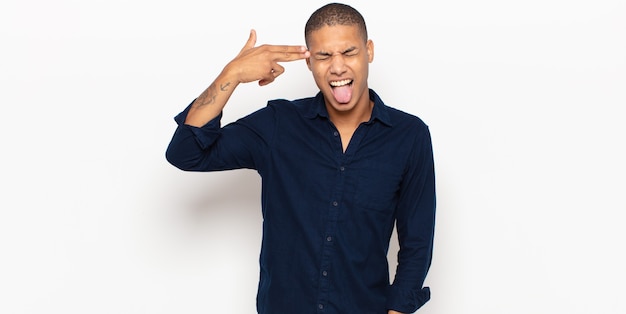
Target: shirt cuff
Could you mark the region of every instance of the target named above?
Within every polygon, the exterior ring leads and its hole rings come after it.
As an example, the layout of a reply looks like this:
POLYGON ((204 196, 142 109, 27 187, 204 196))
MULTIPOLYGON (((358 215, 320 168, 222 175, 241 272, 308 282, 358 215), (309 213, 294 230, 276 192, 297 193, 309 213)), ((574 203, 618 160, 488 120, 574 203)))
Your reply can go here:
POLYGON ((192 133, 194 138, 201 149, 205 149, 211 146, 214 141, 218 138, 220 133, 222 113, 208 122, 202 127, 197 127, 189 125, 184 124, 189 110, 191 106, 191 103, 186 109, 178 114, 174 119, 180 128, 186 129, 192 133))
POLYGON ((395 288, 392 285, 390 293, 387 300, 387 309, 394 310, 403 313, 413 313, 416 311, 428 301, 430 300, 430 287, 425 287, 417 291, 411 290, 407 290, 395 288))

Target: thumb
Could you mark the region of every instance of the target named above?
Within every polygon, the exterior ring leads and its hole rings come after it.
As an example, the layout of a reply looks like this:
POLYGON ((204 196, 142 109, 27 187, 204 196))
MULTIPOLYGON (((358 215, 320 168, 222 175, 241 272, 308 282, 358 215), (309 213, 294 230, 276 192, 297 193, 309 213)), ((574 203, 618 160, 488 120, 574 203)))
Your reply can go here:
POLYGON ((249 38, 243 48, 242 48, 240 53, 252 48, 255 46, 257 37, 256 34, 256 32, 253 28, 250 32, 249 38))

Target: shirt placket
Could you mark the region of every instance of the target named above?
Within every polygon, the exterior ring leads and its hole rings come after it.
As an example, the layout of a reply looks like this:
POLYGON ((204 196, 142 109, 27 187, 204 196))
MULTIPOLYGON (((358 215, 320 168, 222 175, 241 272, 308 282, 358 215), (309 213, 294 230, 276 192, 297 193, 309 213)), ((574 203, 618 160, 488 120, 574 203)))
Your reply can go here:
POLYGON ((342 198, 345 184, 346 156, 343 152, 341 140, 338 132, 333 126, 331 131, 333 152, 335 157, 337 167, 333 190, 328 203, 324 232, 321 261, 319 271, 319 291, 317 301, 317 313, 323 313, 327 312, 327 307, 330 295, 330 287, 333 276, 332 271, 332 261, 336 239, 335 234, 339 214, 343 207, 342 198))

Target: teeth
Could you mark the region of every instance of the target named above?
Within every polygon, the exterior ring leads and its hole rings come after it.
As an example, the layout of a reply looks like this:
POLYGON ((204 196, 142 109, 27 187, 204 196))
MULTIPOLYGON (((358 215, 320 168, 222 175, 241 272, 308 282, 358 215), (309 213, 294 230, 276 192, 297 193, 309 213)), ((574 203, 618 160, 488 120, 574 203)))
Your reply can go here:
POLYGON ((346 85, 352 82, 351 80, 347 79, 346 80, 338 81, 336 81, 330 82, 330 85, 334 87, 337 87, 346 85))

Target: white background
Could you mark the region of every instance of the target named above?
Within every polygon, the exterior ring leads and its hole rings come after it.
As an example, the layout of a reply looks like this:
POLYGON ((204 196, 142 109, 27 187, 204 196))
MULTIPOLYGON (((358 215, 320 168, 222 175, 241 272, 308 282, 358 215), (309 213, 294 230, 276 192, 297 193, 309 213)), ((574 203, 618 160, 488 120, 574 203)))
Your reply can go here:
MULTIPOLYGON (((183 173, 167 163, 163 155, 175 128, 173 117, 198 95, 243 46, 251 28, 257 29, 259 43, 303 44, 303 27, 308 16, 326 1, 149 1, 145 0, 71 1, 12 1, 0 3, 0 100, 1 110, 0 313, 128 314, 145 313, 254 313, 260 238, 260 181, 256 172, 245 170, 217 173, 183 173)), ((375 47, 375 59, 370 68, 370 84, 388 104, 420 116, 432 129, 437 172, 438 210, 434 260, 426 284, 432 288, 432 300, 417 313, 433 314, 574 313, 625 313, 626 256, 625 252, 626 130, 626 5, 624 1, 527 0, 523 1, 386 1, 350 2, 365 16, 375 47)), ((241 85, 225 111, 225 123, 265 105, 267 99, 309 97, 317 91, 304 62, 284 64, 288 71, 273 84, 262 88, 254 84, 241 85)), ((391 260, 398 245, 392 243, 391 260)))

